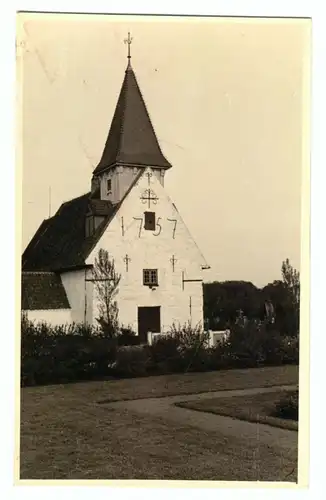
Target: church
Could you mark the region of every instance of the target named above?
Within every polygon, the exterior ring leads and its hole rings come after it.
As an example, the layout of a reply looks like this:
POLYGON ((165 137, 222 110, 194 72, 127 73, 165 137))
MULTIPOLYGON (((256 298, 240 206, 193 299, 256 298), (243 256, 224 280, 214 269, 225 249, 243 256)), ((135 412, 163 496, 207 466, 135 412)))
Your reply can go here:
POLYGON ((148 332, 164 333, 174 324, 203 324, 203 289, 202 285, 204 272, 209 266, 165 188, 165 180, 172 166, 163 154, 158 141, 131 63, 130 50, 131 39, 128 35, 128 61, 120 93, 101 158, 93 172, 89 192, 62 204, 55 215, 43 221, 23 253, 22 260, 22 310, 30 320, 55 325, 70 323, 80 323, 96 325, 99 314, 99 298, 95 292, 93 267, 100 250, 106 250, 121 278, 117 292, 118 318, 120 326, 129 327, 145 340, 148 332))

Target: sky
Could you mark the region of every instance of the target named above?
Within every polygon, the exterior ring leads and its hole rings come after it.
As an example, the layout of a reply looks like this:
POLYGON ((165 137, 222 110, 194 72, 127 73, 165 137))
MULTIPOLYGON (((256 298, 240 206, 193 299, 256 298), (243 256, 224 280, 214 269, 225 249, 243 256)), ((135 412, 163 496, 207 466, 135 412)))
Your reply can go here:
POLYGON ((21 93, 20 152, 22 163, 22 244, 24 249, 42 220, 55 213, 61 203, 89 191, 93 171, 101 156, 123 79, 127 61, 127 48, 123 42, 130 30, 132 38, 131 62, 164 155, 173 166, 166 174, 165 187, 211 267, 205 274, 205 281, 245 280, 261 286, 280 278, 281 262, 288 257, 295 268, 300 269, 301 176, 303 157, 303 133, 307 58, 308 22, 300 20, 259 20, 235 18, 164 18, 86 15, 30 14, 21 18, 18 33, 17 63, 19 88, 21 93))

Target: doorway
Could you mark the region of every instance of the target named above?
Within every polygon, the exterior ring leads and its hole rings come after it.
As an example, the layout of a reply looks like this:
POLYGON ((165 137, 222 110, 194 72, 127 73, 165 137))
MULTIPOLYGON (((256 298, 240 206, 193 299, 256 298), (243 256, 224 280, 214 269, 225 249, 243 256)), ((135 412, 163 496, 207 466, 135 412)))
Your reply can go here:
POLYGON ((153 333, 160 333, 161 327, 161 321, 160 306, 156 306, 154 307, 138 307, 138 334, 140 338, 141 342, 147 342, 147 334, 149 331, 153 333))

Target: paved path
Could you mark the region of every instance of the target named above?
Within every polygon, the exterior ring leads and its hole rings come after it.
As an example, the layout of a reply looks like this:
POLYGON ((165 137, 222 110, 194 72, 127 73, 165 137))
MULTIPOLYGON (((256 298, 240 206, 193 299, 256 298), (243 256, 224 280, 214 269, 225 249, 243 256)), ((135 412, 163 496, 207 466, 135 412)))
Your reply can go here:
POLYGON ((186 425, 210 431, 218 431, 227 436, 243 437, 257 442, 257 446, 262 443, 272 447, 276 446, 284 450, 293 451, 297 450, 298 440, 298 435, 297 431, 289 430, 270 426, 266 424, 248 422, 223 416, 178 407, 173 404, 177 402, 215 398, 241 396, 272 392, 280 390, 290 390, 297 389, 297 386, 290 385, 275 387, 211 392, 174 396, 159 398, 150 398, 108 403, 107 407, 125 409, 146 415, 158 416, 167 420, 173 421, 182 425, 186 425))

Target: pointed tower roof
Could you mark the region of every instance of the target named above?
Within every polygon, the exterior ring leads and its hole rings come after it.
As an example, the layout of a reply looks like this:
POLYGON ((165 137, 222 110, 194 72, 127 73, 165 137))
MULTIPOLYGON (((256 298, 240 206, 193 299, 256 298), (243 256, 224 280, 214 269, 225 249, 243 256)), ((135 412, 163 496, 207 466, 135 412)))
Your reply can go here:
POLYGON ((102 156, 100 161, 93 173, 97 174, 116 164, 123 165, 152 166, 167 169, 172 166, 163 155, 157 139, 143 98, 134 73, 130 63, 130 56, 129 56, 128 64, 113 118, 102 156))

